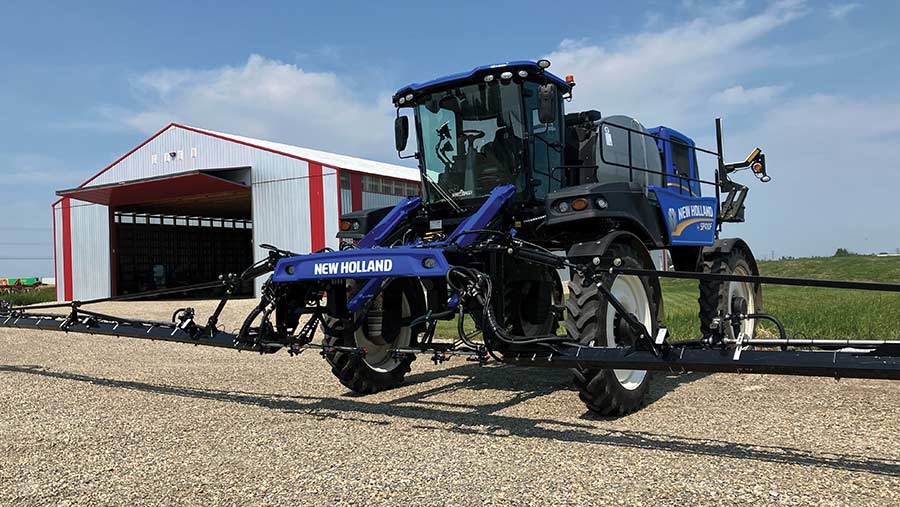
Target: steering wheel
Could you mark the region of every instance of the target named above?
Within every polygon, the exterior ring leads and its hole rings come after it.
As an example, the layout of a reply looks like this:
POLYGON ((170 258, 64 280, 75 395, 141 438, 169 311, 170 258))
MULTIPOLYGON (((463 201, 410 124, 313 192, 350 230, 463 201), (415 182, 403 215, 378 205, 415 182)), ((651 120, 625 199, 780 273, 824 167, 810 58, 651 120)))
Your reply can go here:
POLYGON ((464 146, 466 146, 468 151, 474 150, 474 141, 485 137, 486 133, 483 131, 472 129, 461 130, 460 136, 464 138, 463 139, 464 146))
POLYGON ((461 130, 461 136, 465 137, 465 141, 471 142, 485 137, 486 133, 483 131, 472 129, 461 130))

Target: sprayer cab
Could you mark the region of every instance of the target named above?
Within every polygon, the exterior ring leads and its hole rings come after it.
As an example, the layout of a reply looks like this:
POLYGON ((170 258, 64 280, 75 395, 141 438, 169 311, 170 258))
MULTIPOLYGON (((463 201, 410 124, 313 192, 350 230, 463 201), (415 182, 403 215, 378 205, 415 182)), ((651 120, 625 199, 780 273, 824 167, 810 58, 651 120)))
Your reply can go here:
POLYGON ((548 72, 549 61, 536 62, 521 61, 478 67, 470 71, 403 87, 392 97, 398 112, 395 124, 396 148, 401 154, 407 147, 410 129, 409 117, 414 118, 417 142, 416 153, 405 157, 417 157, 422 173, 425 203, 432 203, 443 200, 461 201, 484 198, 498 185, 513 184, 516 189, 516 201, 542 201, 547 193, 559 188, 558 178, 554 182, 553 169, 563 165, 563 99, 569 97, 574 84, 548 72))

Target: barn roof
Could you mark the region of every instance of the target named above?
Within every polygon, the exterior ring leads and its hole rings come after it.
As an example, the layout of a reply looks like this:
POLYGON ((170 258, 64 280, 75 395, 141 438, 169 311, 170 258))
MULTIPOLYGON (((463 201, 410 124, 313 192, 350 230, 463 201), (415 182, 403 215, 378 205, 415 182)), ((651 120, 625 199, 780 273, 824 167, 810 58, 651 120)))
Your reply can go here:
POLYGON ((210 130, 176 123, 171 123, 82 183, 77 188, 84 188, 101 175, 112 169, 135 152, 165 132, 175 128, 209 136, 277 154, 288 157, 317 163, 325 166, 352 171, 413 181, 419 181, 420 177, 417 169, 409 167, 385 163, 351 156, 338 154, 291 145, 210 130))
POLYGON ((291 157, 319 163, 326 166, 383 176, 412 180, 420 180, 419 171, 414 168, 385 163, 344 155, 327 152, 280 143, 183 125, 171 124, 177 127, 236 142, 291 157))

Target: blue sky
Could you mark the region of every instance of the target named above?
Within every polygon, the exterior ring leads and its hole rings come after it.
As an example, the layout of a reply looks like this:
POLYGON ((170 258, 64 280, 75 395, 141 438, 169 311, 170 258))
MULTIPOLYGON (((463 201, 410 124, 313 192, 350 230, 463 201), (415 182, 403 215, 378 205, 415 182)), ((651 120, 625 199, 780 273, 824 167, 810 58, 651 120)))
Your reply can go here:
POLYGON ((48 260, 19 261, 9 258, 53 256, 49 206, 57 189, 73 187, 171 121, 393 162, 390 93, 404 84, 499 61, 550 57, 556 74, 574 74, 578 83, 570 110, 596 108, 607 114, 632 114, 648 126, 668 124, 711 146, 714 116, 726 118, 726 156, 741 160, 756 144, 764 148, 773 181, 765 186, 752 179, 746 223, 727 227, 726 234, 746 237, 759 255, 829 255, 839 246, 865 252, 900 249, 900 219, 894 194, 900 183, 900 42, 896 25, 900 12, 898 2, 724 1, 573 2, 557 13, 548 2, 270 2, 251 4, 244 2, 22 2, 5 4, 0 42, 0 154, 0 276, 53 274, 48 260))

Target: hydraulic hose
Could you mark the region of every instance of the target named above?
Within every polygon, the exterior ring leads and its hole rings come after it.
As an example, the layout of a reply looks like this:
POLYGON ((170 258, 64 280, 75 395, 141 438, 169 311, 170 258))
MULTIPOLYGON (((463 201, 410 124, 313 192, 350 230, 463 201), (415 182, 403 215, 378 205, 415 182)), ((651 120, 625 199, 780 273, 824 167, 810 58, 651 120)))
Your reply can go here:
POLYGON ((464 298, 474 298, 483 308, 483 318, 492 334, 505 343, 520 345, 570 342, 569 338, 553 335, 545 335, 530 337, 512 335, 506 332, 497 320, 493 310, 492 299, 492 283, 489 277, 483 273, 470 268, 460 267, 453 267, 448 272, 446 277, 448 285, 464 298), (462 278, 463 285, 459 285, 455 278, 462 278))

